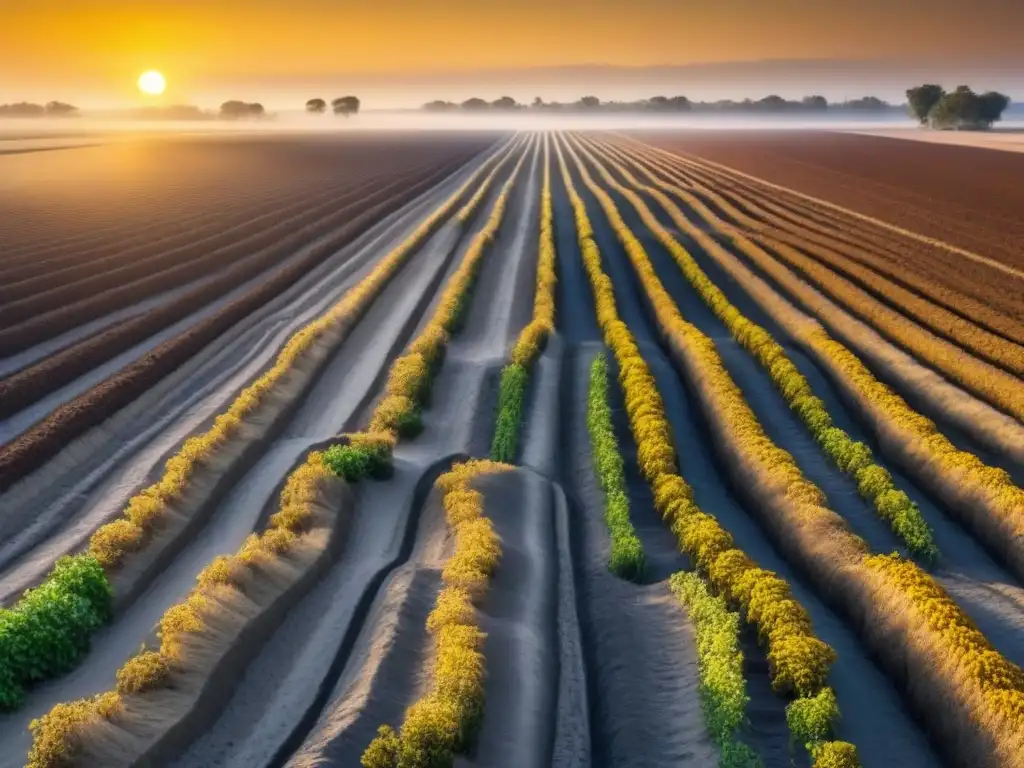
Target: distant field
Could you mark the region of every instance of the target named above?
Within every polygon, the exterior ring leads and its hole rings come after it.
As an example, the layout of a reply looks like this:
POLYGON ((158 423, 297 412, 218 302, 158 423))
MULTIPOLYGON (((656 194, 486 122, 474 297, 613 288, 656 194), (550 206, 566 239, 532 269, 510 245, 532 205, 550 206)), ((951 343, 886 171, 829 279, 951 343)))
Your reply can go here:
POLYGON ((878 129, 859 131, 851 128, 848 132, 892 138, 942 144, 983 148, 1000 151, 1024 152, 1024 128, 1018 127, 977 132, 973 131, 944 131, 924 130, 915 127, 911 128, 878 129))
POLYGON ((1024 221, 1016 155, 843 134, 551 132, 167 137, 0 157, 0 605, 0 768, 86 766, 585 768, 590 766, 1024 768, 1024 221))

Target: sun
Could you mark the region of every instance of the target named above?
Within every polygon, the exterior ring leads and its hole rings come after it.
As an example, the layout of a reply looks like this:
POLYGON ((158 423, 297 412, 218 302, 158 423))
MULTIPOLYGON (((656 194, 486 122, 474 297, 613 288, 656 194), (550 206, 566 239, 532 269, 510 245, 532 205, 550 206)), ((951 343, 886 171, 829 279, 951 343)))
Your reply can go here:
POLYGON ((150 95, 160 95, 166 90, 166 81, 163 75, 159 72, 155 70, 149 70, 140 75, 137 82, 139 89, 144 93, 150 95))

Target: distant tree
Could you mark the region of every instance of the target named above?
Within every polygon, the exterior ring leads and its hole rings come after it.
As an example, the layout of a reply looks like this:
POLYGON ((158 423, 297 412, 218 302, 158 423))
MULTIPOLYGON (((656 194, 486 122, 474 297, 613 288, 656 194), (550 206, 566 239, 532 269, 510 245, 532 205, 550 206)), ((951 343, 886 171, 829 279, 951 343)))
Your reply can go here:
POLYGON ((926 124, 932 111, 946 94, 942 86, 931 84, 926 84, 906 90, 906 95, 908 99, 908 109, 911 115, 917 119, 922 125, 926 124))
POLYGON ((474 111, 487 110, 490 106, 489 102, 481 98, 473 97, 462 102, 461 108, 465 110, 474 111))
POLYGON ((877 111, 889 109, 889 104, 883 100, 872 96, 865 96, 866 97, 847 101, 842 105, 845 109, 861 111, 877 111))
POLYGON ((540 109, 544 107, 545 103, 541 97, 537 96, 534 99, 532 103, 532 107, 536 109, 540 109))
POLYGON ((806 96, 802 101, 802 105, 809 110, 820 111, 828 110, 828 102, 825 97, 818 95, 806 96))
POLYGON ((787 101, 781 97, 773 94, 766 97, 756 102, 757 108, 767 111, 773 112, 785 110, 789 105, 787 101))
POLYGON ((44 106, 26 102, 20 102, 18 103, 0 105, 0 117, 42 117, 46 114, 44 106))
POLYGON ((437 100, 426 103, 423 107, 424 110, 429 111, 436 112, 451 111, 457 109, 458 105, 450 101, 438 100, 437 100))
POLYGON ((994 92, 989 92, 981 95, 975 94, 969 86, 961 85, 955 91, 945 94, 929 114, 929 124, 933 127, 943 129, 970 130, 985 130, 990 128, 993 122, 998 121, 1011 101, 1008 96, 994 92))
POLYGON ((586 109, 596 109, 601 106, 601 100, 595 96, 584 96, 580 101, 580 106, 586 109))
POLYGON ((238 100, 230 100, 221 104, 220 111, 220 116, 225 119, 232 119, 261 118, 265 116, 265 109, 263 105, 259 103, 249 103, 238 100))
POLYGON ((513 97, 504 96, 492 102, 491 106, 496 109, 503 110, 514 110, 519 106, 513 97))
POLYGON ((346 97, 337 98, 332 101, 332 107, 335 115, 343 115, 347 117, 358 113, 361 105, 360 100, 354 96, 344 96, 346 97))
POLYGON ((688 98, 684 96, 675 96, 668 99, 668 107, 673 111, 690 111, 692 108, 692 104, 688 98))
POLYGON ((669 109, 669 98, 659 95, 651 97, 647 101, 647 107, 655 111, 663 111, 669 109))
POLYGON ((69 104, 57 101, 51 101, 46 105, 45 110, 48 116, 64 117, 76 115, 78 111, 77 107, 69 104))
POLYGON ((326 111, 327 103, 323 98, 314 98, 307 101, 305 107, 307 112, 315 114, 322 114, 326 111))

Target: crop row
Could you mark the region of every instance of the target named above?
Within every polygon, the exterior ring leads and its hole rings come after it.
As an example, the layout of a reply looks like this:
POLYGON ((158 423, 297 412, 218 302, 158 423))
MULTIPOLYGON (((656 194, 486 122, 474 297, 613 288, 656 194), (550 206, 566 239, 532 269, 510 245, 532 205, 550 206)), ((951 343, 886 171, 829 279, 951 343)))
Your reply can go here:
MULTIPOLYGON (((824 234, 817 233, 808 226, 790 222, 771 201, 756 202, 745 194, 713 189, 702 181, 694 181, 694 189, 706 200, 714 204, 724 202, 741 213, 747 214, 738 223, 796 248, 807 257, 813 258, 820 267, 832 270, 938 334, 958 344, 975 355, 1019 375, 1024 375, 1024 348, 934 301, 924 297, 846 255, 842 244, 824 234)), ((858 303, 847 305, 856 312, 860 311, 858 303)), ((827 276, 819 285, 826 288, 827 276)), ((884 324, 877 327, 884 333, 884 324)))
POLYGON ((936 733, 961 760, 970 754, 983 764, 1018 747, 1022 738, 1024 691, 1021 670, 996 651, 961 610, 926 572, 895 554, 883 560, 892 567, 880 568, 863 540, 851 533, 844 520, 825 506, 824 494, 804 477, 791 456, 770 441, 718 355, 713 341, 684 320, 657 276, 641 244, 625 224, 607 193, 595 186, 581 166, 581 174, 599 200, 639 279, 654 315, 678 363, 700 384, 698 391, 720 444, 730 457, 734 474, 754 491, 756 506, 779 542, 833 600, 837 601, 894 674, 915 679, 907 690, 936 733), (907 613, 914 615, 908 633, 907 613))
POLYGON ((452 764, 453 753, 465 751, 475 735, 483 715, 485 662, 483 652, 485 635, 479 625, 475 607, 486 593, 489 582, 501 556, 500 541, 485 513, 483 494, 471 486, 482 475, 513 470, 512 466, 485 460, 475 460, 456 465, 435 484, 442 491, 446 522, 455 542, 452 554, 444 564, 441 576, 443 587, 438 594, 434 608, 427 619, 427 631, 433 639, 434 655, 430 690, 406 710, 400 731, 383 724, 362 756, 361 764, 366 768, 430 768, 452 764))
MULTIPOLYGON (((799 698, 813 696, 823 688, 835 655, 834 650, 815 636, 807 611, 796 601, 787 582, 774 573, 760 568, 736 546, 730 534, 709 514, 697 507, 690 487, 680 475, 664 405, 656 383, 627 326, 619 318, 611 279, 605 274, 584 201, 576 191, 560 147, 558 157, 564 182, 573 206, 579 246, 594 295, 598 319, 606 343, 615 355, 628 418, 637 447, 640 470, 652 489, 656 507, 670 525, 684 551, 701 573, 705 574, 714 590, 738 607, 766 645, 773 688, 781 694, 793 694, 799 698)), ((851 765, 857 765, 854 746, 844 744, 841 749, 851 765)), ((577 160, 577 165, 585 184, 594 192, 600 192, 577 160)), ((627 250, 641 247, 634 241, 627 250)))
MULTIPOLYGON (((524 148, 510 176, 504 185, 484 226, 473 238, 458 268, 449 279, 432 316, 421 332, 391 366, 383 395, 373 411, 366 432, 350 436, 349 444, 332 449, 331 460, 347 480, 357 479, 374 461, 375 446, 393 444, 399 436, 415 436, 422 428, 421 409, 429 394, 433 379, 443 358, 450 335, 461 327, 479 267, 501 225, 509 198, 530 150, 524 148)), ((459 214, 460 220, 466 221, 484 196, 477 194, 459 214)), ((485 183, 485 188, 501 169, 501 164, 493 170, 485 183)))
MULTIPOLYGON (((924 484, 940 494, 952 510, 1020 577, 1024 577, 1024 493, 1004 470, 987 465, 973 454, 959 449, 928 419, 911 408, 903 398, 876 378, 868 367, 841 343, 833 339, 818 324, 808 324, 767 286, 733 260, 709 238, 703 237, 702 245, 747 291, 771 315, 799 342, 803 344, 852 396, 872 422, 884 447, 894 453, 924 484)), ((733 244, 769 274, 777 265, 771 257, 739 232, 731 229, 684 189, 673 187, 673 193, 697 211, 715 230, 729 233, 733 244)))
MULTIPOLYGON (((735 338, 764 368, 792 411, 798 415, 823 450, 838 468, 854 480, 860 493, 914 553, 931 561, 939 554, 931 531, 917 507, 904 491, 896 488, 890 473, 875 462, 867 444, 852 440, 846 432, 835 426, 825 405, 779 343, 763 328, 746 318, 707 276, 693 258, 659 221, 636 193, 617 183, 600 164, 595 164, 606 184, 615 189, 632 204, 646 226, 671 255, 688 281, 735 338)), ((605 155, 605 159, 632 188, 642 190, 656 200, 681 232, 692 238, 703 248, 710 251, 718 247, 714 240, 690 222, 663 192, 640 182, 621 165, 605 155)), ((655 184, 664 189, 673 189, 631 158, 627 159, 655 184)))
MULTIPOLYGON (((861 265, 880 275, 884 282, 903 288, 937 306, 1018 346, 1024 342, 1024 326, 1013 318, 1001 313, 982 299, 975 298, 958 285, 958 272, 946 268, 936 269, 934 263, 925 263, 916 269, 912 259, 908 260, 902 243, 885 230, 814 201, 772 190, 771 200, 766 197, 763 183, 730 174, 728 169, 684 158, 647 145, 633 144, 671 164, 676 173, 683 174, 688 184, 714 190, 751 213, 763 209, 771 212, 771 216, 756 215, 764 221, 784 228, 805 243, 808 238, 842 255, 844 264, 861 265), (753 207, 747 207, 750 200, 756 200, 753 207)), ((908 306, 899 301, 896 306, 908 306)))
POLYGON ((644 576, 645 562, 643 548, 630 519, 629 499, 626 486, 624 465, 612 424, 609 394, 607 359, 603 353, 595 357, 591 366, 588 393, 587 422, 595 471, 604 495, 605 507, 605 518, 610 537, 609 569, 623 579, 638 581, 644 576))
POLYGON ((514 345, 510 363, 503 368, 500 382, 496 423, 491 449, 491 458, 497 461, 514 462, 518 451, 523 407, 531 368, 543 349, 549 336, 554 331, 555 311, 555 249, 553 235, 553 213, 550 182, 550 162, 549 141, 546 135, 544 139, 543 170, 537 268, 533 315, 530 323, 521 331, 514 345))
MULTIPOLYGON (((349 218, 337 238, 322 242, 272 277, 175 337, 161 344, 99 385, 57 409, 39 424, 0 449, 0 491, 4 491, 61 451, 73 440, 101 423, 179 367, 221 334, 294 284, 342 244, 350 241, 377 221, 430 188, 452 172, 454 164, 400 191, 397 195, 380 200, 373 198, 358 203, 345 213, 349 218)), ((64 365, 76 370, 88 365, 89 353, 109 357, 154 332, 204 305, 237 284, 200 288, 205 293, 185 295, 172 305, 157 308, 117 326, 69 350, 59 361, 57 370, 47 363, 33 369, 32 380, 25 385, 30 393, 38 388, 49 392, 48 378, 64 365)))
POLYGON ((329 546, 340 511, 340 496, 329 487, 338 482, 323 462, 323 454, 314 451, 287 479, 277 510, 262 533, 250 535, 234 555, 217 557, 197 576, 197 584, 184 599, 167 610, 159 621, 157 650, 142 650, 117 671, 115 689, 84 699, 57 705, 30 724, 33 740, 27 768, 63 768, 124 762, 126 758, 142 760, 152 750, 159 750, 162 740, 202 697, 205 684, 245 629, 314 568, 329 546))
MULTIPOLYGON (((110 593, 109 577, 118 571, 127 556, 142 551, 169 515, 189 514, 186 493, 195 474, 218 455, 230 453, 238 444, 253 441, 241 428, 258 416, 283 377, 294 368, 328 332, 347 331, 377 296, 394 273, 443 222, 477 180, 486 165, 447 200, 402 243, 381 260, 367 276, 326 313, 292 336, 278 355, 274 365, 238 395, 227 411, 218 416, 208 431, 188 439, 167 463, 161 479, 131 498, 122 517, 98 529, 91 537, 87 552, 70 558, 83 564, 75 570, 90 573, 102 568, 104 588, 110 593)), ((88 636, 97 629, 96 610, 84 609, 96 603, 96 588, 91 577, 62 578, 68 566, 60 565, 44 584, 46 598, 41 600, 38 592, 29 592, 11 609, 0 610, 0 701, 8 708, 20 702, 25 685, 68 669, 76 663, 80 653, 87 648, 88 636), (61 637, 76 638, 76 654, 57 653, 61 637), (72 599, 84 607, 65 611, 57 607, 72 599), (51 614, 61 617, 61 622, 46 622, 51 614)), ((110 612, 99 607, 103 619, 110 612)))
POLYGON ((669 580, 671 590, 685 607, 695 629, 700 699, 709 733, 720 752, 719 768, 753 768, 762 764, 756 754, 738 738, 739 732, 747 722, 746 710, 749 700, 743 672, 743 656, 739 641, 740 617, 729 609, 724 598, 711 594, 705 581, 695 572, 677 572, 669 580))

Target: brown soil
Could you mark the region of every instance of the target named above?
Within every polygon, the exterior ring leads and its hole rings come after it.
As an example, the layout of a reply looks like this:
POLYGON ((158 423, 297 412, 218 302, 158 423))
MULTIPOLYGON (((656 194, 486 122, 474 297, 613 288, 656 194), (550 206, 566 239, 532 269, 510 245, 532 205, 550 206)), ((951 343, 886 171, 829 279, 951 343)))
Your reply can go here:
POLYGON ((100 423, 179 366, 219 334, 302 277, 313 266, 374 223, 438 181, 434 174, 424 174, 424 178, 381 201, 372 197, 353 204, 347 211, 349 219, 341 236, 319 244, 301 259, 290 265, 275 276, 182 334, 166 342, 97 387, 59 408, 36 427, 0 449, 0 488, 7 488, 54 455, 71 440, 100 423))
POLYGON ((997 153, 977 148, 902 141, 881 137, 837 133, 788 132, 700 132, 640 136, 656 146, 690 153, 902 227, 934 237, 1018 267, 1024 267, 1024 216, 1020 215, 1024 207, 1024 155, 997 153))

